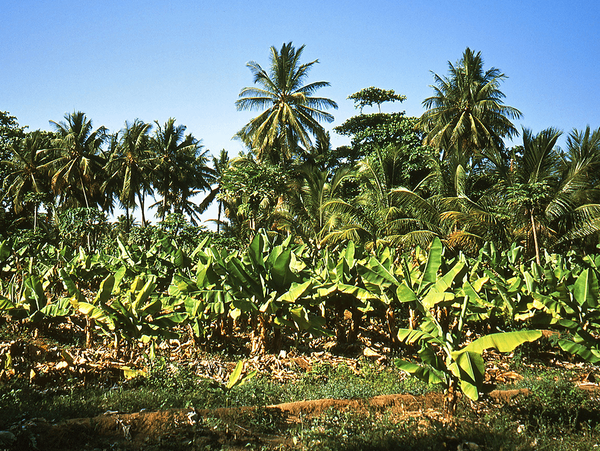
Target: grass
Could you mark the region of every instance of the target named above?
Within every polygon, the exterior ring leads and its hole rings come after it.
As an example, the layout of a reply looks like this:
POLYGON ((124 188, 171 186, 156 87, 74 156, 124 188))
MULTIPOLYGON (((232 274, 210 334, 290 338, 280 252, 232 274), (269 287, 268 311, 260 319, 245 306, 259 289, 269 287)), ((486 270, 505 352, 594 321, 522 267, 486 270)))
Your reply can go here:
POLYGON ((0 386, 0 428, 20 419, 42 416, 52 420, 94 416, 110 410, 125 413, 137 412, 142 409, 151 410, 193 407, 202 409, 223 407, 260 406, 303 400, 327 398, 342 399, 371 397, 380 394, 409 393, 418 394, 427 390, 427 386, 411 378, 404 378, 393 368, 379 370, 373 365, 366 365, 358 376, 345 365, 335 367, 323 364, 306 373, 295 383, 284 384, 271 380, 266 376, 259 376, 240 386, 235 387, 229 391, 218 383, 197 377, 193 372, 184 366, 168 364, 158 359, 150 368, 147 377, 139 377, 109 386, 100 383, 86 387, 78 379, 69 379, 51 387, 37 387, 24 378, 14 378, 0 386))
POLYGON ((350 399, 367 398, 380 395, 401 393, 417 395, 432 391, 436 387, 430 387, 415 378, 407 377, 400 371, 392 367, 382 368, 369 362, 363 361, 358 375, 346 365, 334 366, 326 364, 315 365, 311 370, 303 374, 297 382, 285 384, 270 380, 265 376, 259 376, 240 387, 234 388, 229 395, 230 406, 258 405, 262 406, 304 400, 329 399, 350 399))
POLYGON ((523 399, 513 406, 493 407, 482 413, 475 413, 469 404, 464 402, 460 405, 457 416, 451 421, 416 415, 411 417, 373 411, 367 413, 330 411, 316 418, 305 420, 295 432, 296 441, 302 445, 302 449, 313 450, 428 450, 459 449, 460 444, 475 443, 479 448, 462 447, 462 449, 534 451, 539 450, 567 451, 600 449, 600 405, 594 396, 566 384, 553 391, 535 391, 533 395, 523 399), (587 409, 588 415, 586 419, 581 415, 581 409, 587 409), (561 409, 564 414, 557 414, 561 409))
MULTIPOLYGON (((254 410, 235 411, 224 417, 200 418, 198 427, 213 434, 199 449, 224 449, 242 443, 250 449, 361 450, 456 450, 466 443, 476 443, 481 450, 547 450, 564 451, 600 449, 600 395, 580 390, 570 381, 575 373, 542 365, 518 367, 518 372, 525 377, 517 385, 504 388, 530 388, 531 394, 499 406, 484 402, 477 403, 474 408, 464 400, 455 419, 451 422, 431 414, 413 413, 409 416, 375 410, 345 412, 330 410, 316 417, 301 417, 299 422, 290 423, 281 413, 263 406, 288 402, 326 398, 343 399, 361 398, 398 393, 424 395, 435 389, 401 372, 394 367, 381 366, 363 358, 353 367, 323 363, 314 364, 310 371, 297 371, 298 379, 291 383, 281 383, 263 374, 229 390, 219 383, 198 377, 191 362, 172 363, 160 356, 149 366, 147 376, 127 380, 99 377, 85 384, 81 377, 64 378, 39 386, 30 382, 25 371, 0 383, 0 430, 6 430, 23 420, 42 417, 52 421, 71 418, 92 417, 111 410, 126 413, 193 407, 204 410, 221 407, 259 406, 254 410), (263 437, 277 437, 266 442, 263 437)), ((233 356, 219 356, 221 360, 229 361, 233 356)), ((6 341, 19 337, 5 336, 6 341)))
POLYGON ((416 414, 410 417, 373 410, 364 412, 329 410, 316 417, 302 419, 299 424, 289 425, 281 418, 266 410, 258 410, 223 418, 206 418, 203 423, 212 428, 229 431, 249 430, 261 434, 276 434, 285 439, 278 447, 256 448, 249 442, 246 446, 253 449, 283 449, 365 451, 372 450, 401 450, 408 451, 474 449, 493 451, 511 450, 520 451, 548 450, 557 451, 589 451, 600 447, 600 428, 587 425, 572 427, 560 422, 548 421, 530 423, 518 416, 502 410, 495 410, 481 416, 473 414, 468 405, 463 404, 454 422, 416 414))
MULTIPOLYGON (((477 413, 466 401, 461 404, 456 419, 449 423, 438 418, 417 414, 409 417, 378 411, 344 412, 331 410, 312 418, 302 418, 298 424, 288 424, 278 411, 263 408, 233 413, 228 418, 203 418, 203 427, 236 437, 236 444, 240 439, 240 431, 252 431, 252 435, 275 435, 281 438, 277 445, 266 445, 255 438, 248 442, 251 449, 362 450, 418 450, 457 449, 466 443, 475 443, 483 450, 550 450, 559 451, 590 450, 600 447, 600 403, 597 394, 580 390, 567 380, 558 378, 557 372, 549 371, 525 379, 519 384, 532 390, 532 394, 501 406, 479 404, 477 413)), ((255 378, 229 391, 217 383, 200 378, 187 368, 158 360, 150 367, 148 377, 140 377, 108 387, 100 385, 85 387, 74 379, 53 388, 40 389, 19 378, 0 385, 0 429, 5 429, 19 420, 35 417, 44 417, 50 420, 66 418, 95 416, 108 410, 126 412, 160 410, 193 406, 198 409, 249 405, 260 406, 306 399, 331 398, 364 398, 382 394, 403 393, 424 394, 429 388, 415 379, 401 377, 394 368, 383 368, 362 361, 358 375, 347 366, 316 365, 295 383, 283 384, 270 380, 265 376, 255 378)), ((218 444, 207 444, 207 449, 227 449, 218 444)))

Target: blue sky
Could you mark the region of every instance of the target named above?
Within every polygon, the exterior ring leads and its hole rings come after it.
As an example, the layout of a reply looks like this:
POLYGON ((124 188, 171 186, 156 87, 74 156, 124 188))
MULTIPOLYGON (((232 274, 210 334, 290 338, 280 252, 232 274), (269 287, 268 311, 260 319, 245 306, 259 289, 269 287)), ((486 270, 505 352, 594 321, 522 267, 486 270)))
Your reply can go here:
MULTIPOLYGON (((522 110, 523 118, 516 123, 537 131, 553 125, 567 133, 574 128, 600 127, 600 4, 597 0, 549 1, 347 1, 316 1, 290 2, 259 0, 251 1, 128 1, 77 2, 69 0, 1 0, 0 11, 0 109, 16 116, 20 124, 35 129, 51 129, 48 120, 61 121, 67 112, 84 111, 97 127, 103 125, 114 131, 136 118, 164 123, 169 117, 175 117, 214 154, 224 147, 233 156, 243 147, 231 137, 257 112, 237 112, 234 104, 241 88, 253 84, 250 72, 245 65, 251 59, 267 67, 270 46, 280 47, 285 41, 305 46, 304 62, 319 59, 320 64, 313 66, 309 81, 326 80, 332 84, 318 93, 339 103, 334 123, 324 125, 329 129, 357 113, 347 96, 370 85, 393 90, 408 97, 402 105, 390 104, 385 111, 405 110, 408 115, 419 116, 423 111, 421 102, 431 94, 432 72, 446 74, 448 61, 457 62, 466 47, 482 52, 486 69, 495 66, 509 77, 502 86, 506 104, 522 110)), ((333 146, 348 143, 346 139, 332 133, 333 146)))

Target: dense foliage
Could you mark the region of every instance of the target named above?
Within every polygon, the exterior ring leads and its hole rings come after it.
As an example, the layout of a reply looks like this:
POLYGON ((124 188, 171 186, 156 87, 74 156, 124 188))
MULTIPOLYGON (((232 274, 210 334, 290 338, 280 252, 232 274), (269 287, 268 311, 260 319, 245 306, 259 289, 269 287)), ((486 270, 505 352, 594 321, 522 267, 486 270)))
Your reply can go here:
POLYGON ((481 54, 467 50, 445 77, 435 75, 435 95, 423 101, 427 110, 421 118, 407 118, 403 112, 381 113, 381 103, 405 100, 393 91, 371 87, 349 96, 361 111, 334 130, 351 138, 351 145, 333 150, 319 121, 333 118, 321 108, 337 107, 330 99, 312 96, 328 82, 305 83, 308 71, 317 61, 301 64, 302 49, 289 44, 271 51, 271 69, 266 72, 257 62, 248 63, 258 87, 243 88, 237 108, 265 110, 237 134, 248 146, 248 154, 230 159, 225 150, 210 162, 207 150, 174 119, 152 125, 135 119, 118 132, 96 127, 82 111, 68 114, 49 131, 26 132, 9 113, 0 113, 0 147, 4 180, 0 264, 0 313, 35 328, 61 317, 85 322, 89 344, 102 335, 115 342, 115 351, 141 343, 151 345, 180 333, 190 333, 200 345, 211 339, 225 339, 240 331, 252 337, 251 353, 280 349, 288 341, 301 342, 310 337, 333 335, 339 343, 354 341, 365 323, 383 330, 390 345, 407 350, 407 360, 398 363, 405 371, 476 399, 483 390, 483 351, 491 347, 504 352, 541 337, 543 328, 558 349, 593 363, 600 362, 599 327, 600 128, 570 131, 565 151, 556 145, 562 132, 551 127, 537 133, 524 128, 521 145, 508 149, 502 140, 519 134, 510 120, 521 116, 517 109, 504 105, 500 85, 505 76, 496 67, 485 71, 481 54), (198 226, 199 215, 214 201, 220 203, 217 234, 198 226), (145 217, 147 196, 154 196, 159 223, 151 226, 145 217), (118 204, 127 213, 112 224, 107 219, 118 204), (140 208, 142 224, 136 224, 130 213, 140 208), (364 107, 378 106, 378 113, 363 114, 364 107))

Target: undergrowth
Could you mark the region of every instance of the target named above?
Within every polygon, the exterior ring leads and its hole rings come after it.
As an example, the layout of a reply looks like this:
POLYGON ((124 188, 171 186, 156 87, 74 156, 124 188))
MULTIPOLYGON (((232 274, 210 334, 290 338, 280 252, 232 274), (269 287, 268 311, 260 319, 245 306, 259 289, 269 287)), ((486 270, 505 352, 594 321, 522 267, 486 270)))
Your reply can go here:
POLYGON ((181 408, 210 409, 222 407, 259 406, 255 409, 234 411, 227 417, 202 418, 202 427, 234 437, 237 444, 242 430, 254 438, 248 444, 249 449, 365 450, 407 450, 468 449, 467 444, 474 443, 482 450, 516 450, 525 451, 543 449, 559 451, 600 449, 600 398, 596 392, 583 391, 570 382, 571 373, 549 368, 521 372, 525 377, 517 387, 531 389, 531 394, 496 406, 488 399, 473 405, 463 400, 453 421, 416 412, 409 416, 375 410, 344 412, 333 409, 315 417, 300 417, 297 422, 289 422, 280 412, 264 406, 286 402, 326 398, 347 399, 399 393, 421 395, 431 392, 432 388, 396 370, 361 359, 355 367, 323 363, 315 364, 309 371, 299 372, 295 382, 281 383, 263 374, 229 390, 223 383, 197 376, 191 365, 177 364, 157 357, 148 367, 146 375, 109 384, 97 382, 86 385, 76 378, 43 387, 37 386, 24 377, 16 377, 0 384, 0 430, 5 430, 23 420, 42 417, 53 422, 68 418, 91 417, 110 411, 125 413, 181 408), (259 441, 263 435, 279 437, 277 446, 259 441))

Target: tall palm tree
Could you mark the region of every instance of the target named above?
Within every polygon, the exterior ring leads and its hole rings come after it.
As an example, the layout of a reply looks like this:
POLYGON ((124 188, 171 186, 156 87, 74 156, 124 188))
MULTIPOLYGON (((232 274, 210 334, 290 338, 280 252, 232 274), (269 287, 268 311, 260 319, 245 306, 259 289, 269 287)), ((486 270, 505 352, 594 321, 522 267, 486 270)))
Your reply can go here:
POLYGON ((225 149, 222 149, 218 157, 213 156, 212 162, 214 173, 215 183, 210 192, 204 199, 198 207, 201 214, 216 200, 218 204, 217 220, 209 220, 216 222, 217 227, 216 232, 219 233, 221 224, 221 218, 226 200, 222 194, 223 190, 222 189, 221 180, 223 175, 230 165, 230 159, 228 153, 225 149))
MULTIPOLYGON (((567 138, 566 147, 567 159, 579 166, 587 168, 586 176, 590 179, 588 181, 591 187, 600 188, 600 152, 600 128, 592 131, 589 124, 584 131, 574 129, 567 138)), ((595 194, 599 194, 596 190, 595 194)), ((595 201, 599 201, 596 197, 595 201)))
POLYGON ((121 132, 117 143, 110 155, 105 167, 107 179, 103 185, 105 189, 112 183, 116 183, 116 191, 120 202, 126 210, 127 223, 129 224, 129 211, 137 208, 136 196, 141 210, 142 226, 146 226, 145 211, 145 194, 152 194, 151 169, 150 161, 153 156, 151 146, 151 141, 149 133, 152 125, 137 119, 132 123, 125 123, 125 127, 121 132))
MULTIPOLYGON (((562 221, 562 228, 559 243, 573 243, 575 239, 580 241, 600 232, 600 128, 592 131, 588 125, 584 131, 574 130, 567 137, 566 154, 567 164, 563 166, 563 176, 564 181, 560 194, 559 203, 550 211, 556 216, 560 216, 566 210, 568 214, 567 219, 562 221)), ((596 247, 597 239, 588 242, 592 249, 596 247)))
POLYGON ((477 179, 477 174, 466 174, 471 168, 457 164, 454 179, 456 195, 440 198, 440 217, 445 229, 445 243, 451 247, 467 250, 477 250, 484 241, 493 241, 499 249, 513 242, 523 244, 529 255, 535 256, 537 263, 541 261, 541 250, 561 244, 578 245, 575 241, 600 231, 600 206, 593 180, 600 164, 600 130, 593 133, 588 128, 585 132, 573 131, 567 141, 567 152, 563 153, 556 143, 562 133, 553 127, 536 134, 527 129, 523 129, 523 145, 512 150, 512 155, 508 154, 488 152, 489 168, 488 180, 496 180, 492 185, 484 189, 480 196, 474 200, 469 196, 469 191, 473 191, 473 179, 477 179))
POLYGON ((448 62, 449 70, 447 77, 434 74, 435 85, 431 85, 435 94, 422 102, 427 111, 420 117, 418 127, 426 133, 424 144, 433 146, 447 153, 454 151, 462 152, 470 157, 488 148, 503 149, 503 138, 519 135, 510 119, 517 119, 522 116, 520 111, 503 103, 504 94, 500 89, 500 84, 507 77, 494 67, 484 72, 481 52, 474 53, 471 49, 467 48, 456 65, 448 62))
POLYGON ((551 242, 556 235, 556 231, 552 227, 548 213, 558 206, 554 201, 555 196, 560 186, 560 170, 561 158, 560 151, 556 147, 556 143, 562 132, 554 128, 548 128, 535 135, 528 129, 523 129, 523 140, 522 155, 508 187, 508 205, 516 214, 514 218, 520 227, 514 229, 525 238, 525 243, 529 249, 533 248, 538 264, 540 264, 540 242, 543 236, 546 242, 551 242))
POLYGON ((50 160, 45 166, 52 171, 51 188, 60 199, 62 206, 67 208, 72 206, 89 208, 94 203, 98 204, 105 210, 110 210, 111 206, 107 199, 103 198, 101 191, 102 169, 105 163, 105 159, 101 147, 106 138, 106 127, 101 127, 93 131, 92 122, 82 111, 64 115, 65 120, 60 122, 50 121, 54 126, 57 137, 47 151, 50 160))
POLYGON ((34 230, 36 225, 37 212, 41 197, 47 198, 50 193, 50 180, 47 171, 43 169, 42 151, 50 145, 51 136, 38 130, 26 135, 24 139, 13 142, 10 146, 11 159, 0 162, 9 171, 5 182, 3 197, 10 197, 15 213, 19 214, 23 211, 27 203, 28 197, 34 196, 34 230))
POLYGON ((295 48, 291 42, 283 45, 279 51, 275 47, 271 47, 271 65, 268 72, 253 60, 247 64, 254 77, 255 87, 243 87, 236 102, 237 110, 264 110, 261 114, 250 121, 236 135, 255 153, 259 162, 266 161, 273 163, 289 160, 300 153, 299 142, 304 148, 303 152, 308 152, 312 145, 311 135, 323 140, 325 132, 319 121, 333 122, 333 116, 324 110, 330 108, 337 109, 337 103, 327 98, 312 96, 320 88, 329 86, 329 82, 321 81, 304 84, 310 69, 318 60, 303 64, 299 63, 305 46, 295 48))
POLYGON ((174 118, 170 118, 163 126, 156 120, 157 128, 153 136, 153 187, 163 199, 156 203, 158 216, 163 220, 168 212, 189 213, 191 221, 195 223, 198 215, 198 208, 190 201, 191 197, 203 191, 209 190, 214 178, 214 171, 207 166, 208 159, 207 155, 208 151, 201 152, 202 146, 198 140, 190 134, 185 135, 186 127, 182 125, 176 126, 174 118))

